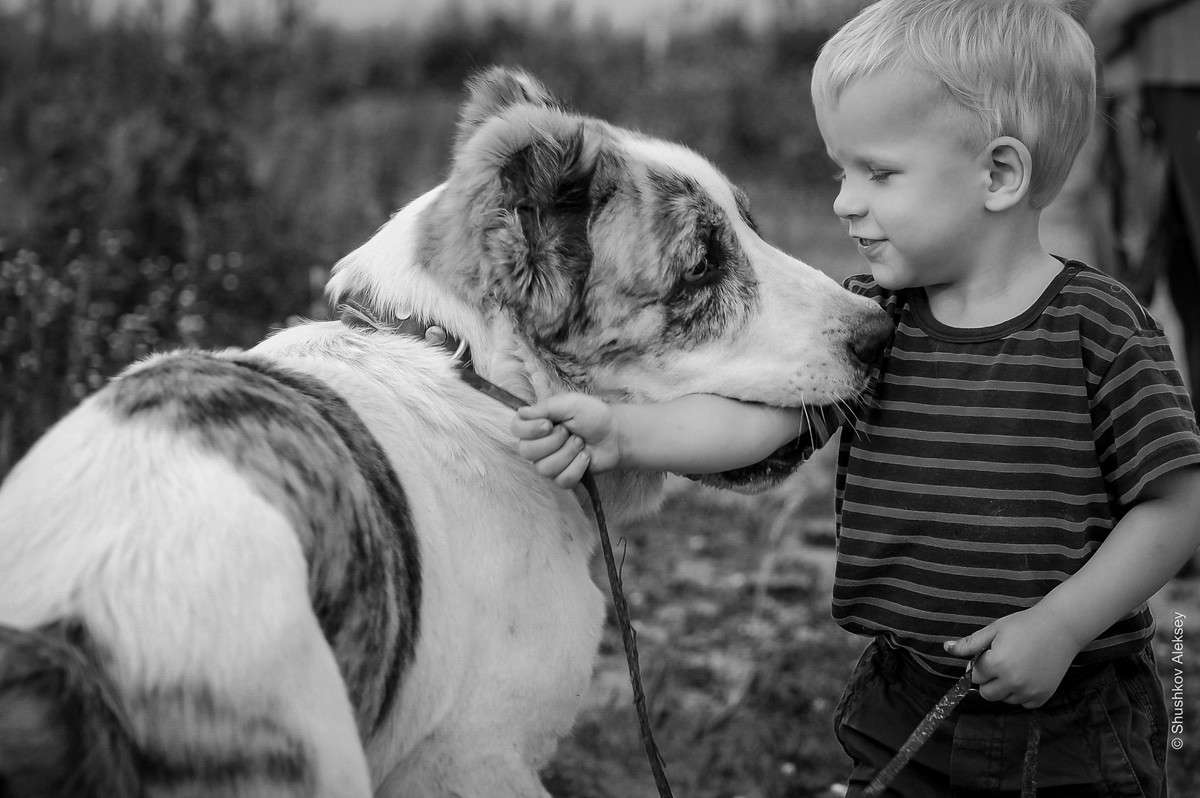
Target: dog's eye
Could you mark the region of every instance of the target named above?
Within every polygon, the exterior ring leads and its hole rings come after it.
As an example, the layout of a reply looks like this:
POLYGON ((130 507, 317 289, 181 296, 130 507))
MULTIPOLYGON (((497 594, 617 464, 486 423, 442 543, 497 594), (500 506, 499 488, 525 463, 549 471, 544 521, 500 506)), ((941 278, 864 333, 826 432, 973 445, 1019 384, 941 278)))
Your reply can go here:
POLYGON ((695 285, 711 282, 717 275, 717 270, 714 265, 710 262, 707 255, 682 273, 684 282, 695 285))
POLYGON ((684 282, 694 283, 703 282, 708 277, 709 272, 713 270, 712 266, 708 262, 708 258, 701 258, 700 262, 692 264, 689 269, 683 272, 684 282))

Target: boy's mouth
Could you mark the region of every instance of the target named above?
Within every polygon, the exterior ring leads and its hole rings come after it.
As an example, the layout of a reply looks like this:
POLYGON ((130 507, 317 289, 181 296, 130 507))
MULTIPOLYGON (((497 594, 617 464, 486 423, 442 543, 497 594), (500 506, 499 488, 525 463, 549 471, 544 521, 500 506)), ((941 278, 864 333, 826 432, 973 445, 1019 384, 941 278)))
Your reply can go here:
POLYGON ((877 239, 855 236, 855 239, 859 247, 864 248, 869 248, 874 245, 884 241, 887 239, 877 239))

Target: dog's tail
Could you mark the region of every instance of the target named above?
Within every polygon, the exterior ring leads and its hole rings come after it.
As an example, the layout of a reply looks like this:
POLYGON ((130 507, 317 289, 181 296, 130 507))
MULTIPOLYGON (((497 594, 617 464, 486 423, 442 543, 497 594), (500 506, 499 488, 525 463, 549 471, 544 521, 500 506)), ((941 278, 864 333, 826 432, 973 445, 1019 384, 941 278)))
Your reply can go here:
POLYGON ((114 684, 101 664, 86 629, 78 621, 58 622, 32 631, 0 626, 0 798, 137 798, 142 792, 130 726, 117 699, 114 684))

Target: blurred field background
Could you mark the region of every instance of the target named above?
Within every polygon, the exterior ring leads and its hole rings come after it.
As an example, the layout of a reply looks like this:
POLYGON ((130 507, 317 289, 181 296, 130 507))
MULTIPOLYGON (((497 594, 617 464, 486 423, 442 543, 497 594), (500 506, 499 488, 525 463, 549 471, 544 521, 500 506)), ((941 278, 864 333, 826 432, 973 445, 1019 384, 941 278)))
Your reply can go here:
MULTIPOLYGON (((395 23, 339 27, 303 0, 257 0, 251 20, 212 0, 149 1, 132 8, 84 0, 6 0, 0 14, 0 477, 50 424, 134 358, 172 346, 247 346, 296 317, 327 317, 322 291, 330 267, 403 205, 445 174, 462 82, 473 70, 495 63, 524 66, 582 112, 688 144, 709 157, 748 192, 766 238, 839 278, 857 268, 856 257, 829 207, 835 191, 808 101, 808 73, 819 42, 864 3, 859 0, 767 0, 746 4, 686 0, 616 4, 634 19, 597 16, 594 5, 568 2, 413 2, 395 23)), ((832 735, 830 717, 845 676, 864 642, 839 631, 828 617, 832 541, 830 452, 823 452, 780 490, 749 499, 675 482, 662 515, 622 529, 625 581, 638 626, 649 699, 677 795, 718 798, 834 796, 848 765, 832 735)), ((618 636, 608 629, 586 711, 545 777, 556 797, 654 796, 640 748, 618 636)), ((1189 734, 1172 767, 1178 796, 1200 795, 1200 749, 1189 734)), ((1200 618, 1193 585, 1180 582, 1163 591, 1160 613, 1176 608, 1200 618)), ((1188 720, 1200 717, 1200 670, 1188 659, 1188 720)))

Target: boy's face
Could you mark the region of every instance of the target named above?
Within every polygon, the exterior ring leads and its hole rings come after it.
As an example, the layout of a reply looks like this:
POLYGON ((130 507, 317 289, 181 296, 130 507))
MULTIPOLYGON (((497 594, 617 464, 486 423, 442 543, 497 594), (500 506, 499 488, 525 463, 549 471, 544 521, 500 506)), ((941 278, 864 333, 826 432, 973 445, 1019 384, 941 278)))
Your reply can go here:
POLYGON ((953 105, 932 77, 905 69, 860 78, 849 85, 835 104, 826 108, 817 103, 817 121, 829 155, 839 168, 840 191, 834 202, 834 211, 848 226, 879 285, 889 290, 954 282, 973 266, 972 257, 981 239, 986 212, 983 203, 989 182, 989 163, 985 152, 970 153, 965 111, 953 105))

